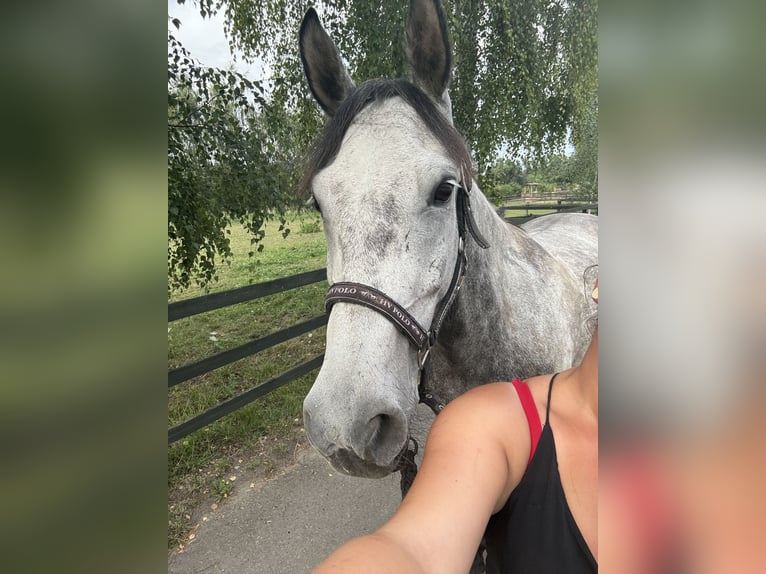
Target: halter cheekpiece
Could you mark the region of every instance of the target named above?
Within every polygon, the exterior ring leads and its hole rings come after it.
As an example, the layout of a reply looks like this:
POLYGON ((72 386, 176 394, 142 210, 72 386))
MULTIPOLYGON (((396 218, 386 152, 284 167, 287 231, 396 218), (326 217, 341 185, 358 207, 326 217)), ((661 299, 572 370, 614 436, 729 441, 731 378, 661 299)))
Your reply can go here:
POLYGON ((459 291, 466 269, 465 240, 466 230, 480 247, 485 249, 490 246, 477 229, 470 205, 470 178, 469 187, 465 187, 462 183, 452 180, 448 181, 457 189, 456 206, 458 233, 458 251, 455 266, 449 287, 446 293, 438 303, 429 330, 424 329, 412 315, 402 306, 382 292, 368 285, 354 282, 337 282, 329 288, 325 298, 325 307, 328 314, 335 303, 342 302, 351 303, 365 306, 379 312, 395 325, 410 341, 416 349, 418 354, 419 381, 418 386, 420 401, 425 403, 437 414, 445 407, 444 402, 437 399, 425 389, 425 374, 432 347, 435 343, 444 320, 459 291))

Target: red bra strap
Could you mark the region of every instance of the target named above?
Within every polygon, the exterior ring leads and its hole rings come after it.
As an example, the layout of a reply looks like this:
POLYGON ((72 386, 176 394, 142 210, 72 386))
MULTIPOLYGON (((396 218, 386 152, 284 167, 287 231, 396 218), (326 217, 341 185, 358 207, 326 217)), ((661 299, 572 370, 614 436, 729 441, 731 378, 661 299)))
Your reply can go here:
POLYGON ((524 382, 515 378, 512 383, 520 399, 529 427, 531 439, 531 446, 527 469, 533 457, 542 432, 542 427, 539 415, 535 403, 528 385, 524 382))

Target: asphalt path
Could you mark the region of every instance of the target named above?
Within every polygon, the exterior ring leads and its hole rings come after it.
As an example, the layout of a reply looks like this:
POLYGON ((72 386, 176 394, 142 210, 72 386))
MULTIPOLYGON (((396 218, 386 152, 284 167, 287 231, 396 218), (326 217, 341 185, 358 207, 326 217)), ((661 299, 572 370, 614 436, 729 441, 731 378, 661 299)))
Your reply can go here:
MULTIPOLYGON (((277 477, 254 484, 240 484, 227 501, 213 510, 207 507, 199 510, 199 526, 182 551, 173 553, 168 560, 168 574, 205 574, 232 573, 295 574, 309 572, 333 550, 347 540, 374 531, 390 517, 400 502, 399 473, 378 480, 350 477, 337 472, 311 447, 304 447, 296 454, 295 463, 279 473, 277 477)), ((420 462, 427 432, 434 417, 426 406, 419 405, 413 433, 421 446, 418 458, 420 462)))

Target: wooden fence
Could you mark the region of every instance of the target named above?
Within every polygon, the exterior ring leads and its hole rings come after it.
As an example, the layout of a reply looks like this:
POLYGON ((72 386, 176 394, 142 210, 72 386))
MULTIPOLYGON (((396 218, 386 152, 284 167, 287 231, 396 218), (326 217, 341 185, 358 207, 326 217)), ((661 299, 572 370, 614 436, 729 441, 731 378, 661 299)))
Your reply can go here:
POLYGON ((556 202, 526 202, 523 204, 497 207, 497 213, 507 221, 515 225, 520 225, 528 221, 545 214, 539 213, 535 214, 534 211, 554 211, 558 213, 589 213, 598 214, 598 204, 586 202, 565 202, 560 200, 556 202), (527 213, 523 216, 505 217, 506 212, 510 210, 518 211, 523 210, 527 213))
MULTIPOLYGON (((271 281, 175 302, 168 305, 168 322, 286 291, 326 280, 326 269, 320 269, 271 281)), ((168 388, 232 363, 314 330, 327 324, 328 316, 324 314, 200 360, 168 371, 168 388)), ((321 354, 267 380, 173 427, 168 430, 168 445, 247 405, 258 398, 291 382, 320 367, 325 355, 321 354)), ((541 215, 529 211, 555 209, 560 212, 597 211, 597 204, 550 204, 533 204, 498 208, 498 213, 503 217, 506 210, 527 209, 527 216, 504 218, 505 220, 517 225, 541 215)))
MULTIPOLYGON (((171 303, 168 307, 168 322, 293 289, 326 280, 326 269, 320 269, 271 281, 171 303)), ((168 371, 168 388, 274 346, 323 326, 327 323, 327 316, 323 314, 306 321, 195 362, 168 371)), ((260 397, 297 379, 321 366, 323 358, 321 354, 257 385, 173 427, 168 430, 168 445, 205 426, 239 409, 260 397)))

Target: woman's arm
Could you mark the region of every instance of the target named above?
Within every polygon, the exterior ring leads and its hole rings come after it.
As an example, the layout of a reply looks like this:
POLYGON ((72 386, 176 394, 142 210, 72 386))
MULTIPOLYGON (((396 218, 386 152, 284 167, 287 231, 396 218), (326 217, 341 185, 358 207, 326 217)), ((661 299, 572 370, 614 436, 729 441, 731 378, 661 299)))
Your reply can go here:
POLYGON ((390 537, 383 532, 379 531, 372 534, 352 540, 342 546, 322 563, 315 573, 340 573, 349 572, 371 574, 389 574, 394 572, 400 574, 425 574, 429 571, 422 568, 416 556, 409 554, 406 548, 395 538, 390 537))
POLYGON ((334 552, 318 569, 318 573, 341 572, 455 573, 468 571, 491 514, 500 509, 524 472, 529 451, 529 432, 522 410, 511 384, 499 383, 476 388, 453 401, 436 419, 428 437, 423 463, 407 496, 391 519, 376 533, 353 540, 334 552))

